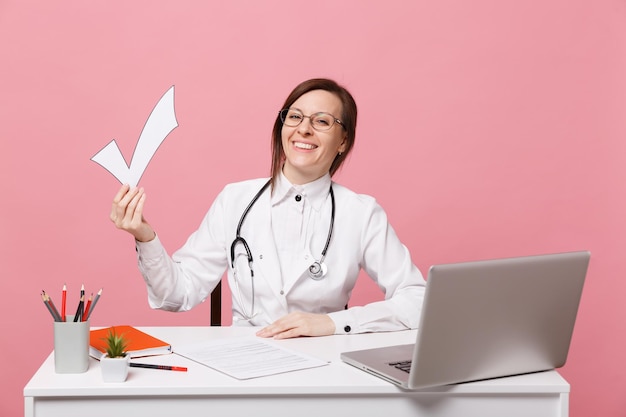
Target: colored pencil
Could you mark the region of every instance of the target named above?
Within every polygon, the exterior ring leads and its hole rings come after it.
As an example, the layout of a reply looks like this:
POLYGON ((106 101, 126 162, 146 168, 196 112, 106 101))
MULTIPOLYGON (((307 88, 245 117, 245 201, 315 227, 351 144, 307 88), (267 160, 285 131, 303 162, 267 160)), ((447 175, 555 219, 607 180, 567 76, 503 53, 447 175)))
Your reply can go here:
POLYGON ((182 367, 165 365, 145 364, 141 363, 130 363, 130 367, 145 368, 154 369, 165 370, 178 371, 187 372, 187 368, 186 367, 182 367))
POLYGON ((83 307, 84 303, 84 295, 82 295, 78 304, 76 312, 74 318, 73 322, 78 322, 82 316, 83 307))
POLYGON ((55 321, 60 321, 60 317, 56 316, 50 304, 47 299, 45 292, 42 292, 41 296, 43 301, 54 320, 55 321))
POLYGON ((89 319, 102 293, 102 288, 101 288, 96 295, 96 296, 92 303, 88 312, 87 313, 87 319, 89 319))
POLYGON ((89 298, 87 302, 85 307, 83 316, 82 317, 82 321, 86 321, 88 319, 88 315, 87 313, 89 312, 93 297, 93 293, 92 293, 89 298))
POLYGON ((62 321, 61 316, 55 306, 51 298, 46 292, 42 290, 42 294, 43 294, 45 298, 47 303, 50 307, 51 308, 56 321, 62 321))

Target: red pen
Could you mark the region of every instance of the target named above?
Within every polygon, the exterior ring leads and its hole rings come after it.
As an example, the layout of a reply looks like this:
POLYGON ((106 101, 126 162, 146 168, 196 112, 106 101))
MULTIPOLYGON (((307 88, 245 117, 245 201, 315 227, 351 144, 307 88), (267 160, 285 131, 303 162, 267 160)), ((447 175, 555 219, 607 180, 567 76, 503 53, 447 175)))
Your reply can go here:
POLYGON ((92 293, 89 298, 86 304, 83 315, 82 316, 82 321, 86 321, 88 318, 88 313, 90 309, 91 303, 92 303, 93 293, 92 293))
POLYGON ((67 295, 67 291, 66 284, 64 284, 62 292, 62 304, 61 321, 65 322, 66 320, 66 307, 67 295))

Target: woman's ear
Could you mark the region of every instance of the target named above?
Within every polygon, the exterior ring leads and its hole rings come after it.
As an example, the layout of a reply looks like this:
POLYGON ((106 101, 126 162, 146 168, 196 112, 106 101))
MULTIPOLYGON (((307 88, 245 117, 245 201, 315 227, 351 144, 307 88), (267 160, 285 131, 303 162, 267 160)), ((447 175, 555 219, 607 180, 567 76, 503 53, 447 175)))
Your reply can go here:
POLYGON ((339 146, 338 149, 338 153, 340 154, 344 153, 347 146, 347 136, 344 136, 343 140, 339 146))

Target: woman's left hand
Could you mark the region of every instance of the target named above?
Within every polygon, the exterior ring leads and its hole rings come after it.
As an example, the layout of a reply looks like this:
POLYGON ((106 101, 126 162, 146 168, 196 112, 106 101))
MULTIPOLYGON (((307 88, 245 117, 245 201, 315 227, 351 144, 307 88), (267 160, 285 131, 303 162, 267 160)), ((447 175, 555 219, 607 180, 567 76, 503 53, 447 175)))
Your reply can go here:
POLYGON ((332 319, 328 315, 322 314, 316 314, 300 312, 293 312, 277 320, 273 323, 257 332, 256 335, 260 337, 279 339, 293 338, 303 336, 322 336, 335 334, 335 325, 332 319))

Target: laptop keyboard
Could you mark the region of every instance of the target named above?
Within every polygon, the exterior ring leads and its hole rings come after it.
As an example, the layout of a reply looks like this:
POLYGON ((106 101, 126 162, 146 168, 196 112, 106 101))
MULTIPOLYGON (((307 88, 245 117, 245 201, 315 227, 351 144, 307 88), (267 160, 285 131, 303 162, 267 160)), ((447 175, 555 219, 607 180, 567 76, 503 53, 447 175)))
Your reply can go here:
POLYGON ((393 362, 389 363, 389 365, 394 367, 407 373, 410 373, 410 370, 412 361, 410 360, 404 360, 406 361, 393 362))

